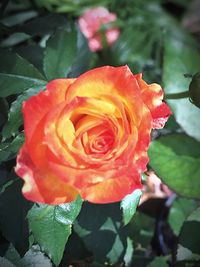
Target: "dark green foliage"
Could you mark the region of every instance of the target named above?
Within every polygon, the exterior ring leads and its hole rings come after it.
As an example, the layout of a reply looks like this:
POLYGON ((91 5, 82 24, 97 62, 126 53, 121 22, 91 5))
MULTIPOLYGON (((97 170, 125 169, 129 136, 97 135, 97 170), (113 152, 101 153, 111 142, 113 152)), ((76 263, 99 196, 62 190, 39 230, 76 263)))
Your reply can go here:
POLYGON ((149 150, 150 162, 151 166, 168 186, 183 196, 189 197, 200 198, 200 182, 199 178, 200 172, 200 144, 195 140, 185 135, 177 135, 169 135, 161 138, 152 142, 149 150), (170 161, 170 167, 168 166, 170 161))
POLYGON ((189 86, 189 93, 191 102, 196 106, 200 108, 200 72, 196 73, 193 77, 191 82, 189 86))
POLYGON ((29 212, 28 216, 29 224, 33 234, 35 240, 40 246, 43 251, 47 253, 57 267, 61 260, 65 245, 69 236, 71 233, 71 228, 73 223, 80 211, 82 203, 81 197, 78 197, 76 201, 68 204, 68 203, 56 206, 44 205, 40 204, 40 205, 35 204, 29 212))
POLYGON ((26 216, 28 211, 31 207, 31 203, 24 199, 21 193, 22 182, 15 177, 11 184, 6 187, 0 195, 0 226, 3 236, 14 245, 20 255, 24 255, 29 248, 29 235, 28 222, 26 216))
POLYGON ((63 29, 58 29, 52 37, 47 41, 45 53, 44 58, 44 71, 48 80, 51 80, 57 78, 62 78, 66 77, 70 70, 72 64, 73 64, 76 53, 76 51, 77 33, 75 29, 69 29, 67 32, 67 29, 61 28, 63 29))

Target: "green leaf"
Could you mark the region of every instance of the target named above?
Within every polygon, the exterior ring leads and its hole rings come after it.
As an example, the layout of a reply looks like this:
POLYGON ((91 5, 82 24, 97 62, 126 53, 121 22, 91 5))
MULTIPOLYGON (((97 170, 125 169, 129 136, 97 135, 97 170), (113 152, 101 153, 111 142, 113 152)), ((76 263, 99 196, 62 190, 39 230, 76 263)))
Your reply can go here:
POLYGON ((195 221, 200 222, 200 215, 199 217, 200 213, 200 208, 198 208, 194 211, 193 211, 187 219, 187 221, 195 221))
POLYGON ((44 48, 42 47, 38 44, 28 44, 30 45, 24 44, 26 45, 23 45, 15 47, 15 52, 32 64, 43 74, 43 62, 44 52, 44 48))
POLYGON ((166 123, 164 128, 159 130, 162 131, 167 132, 165 131, 173 132, 177 131, 179 128, 180 130, 180 128, 176 121, 175 120, 174 116, 172 115, 171 115, 166 123))
POLYGON ((0 193, 2 191, 2 187, 4 187, 4 185, 8 182, 9 182, 8 178, 8 174, 6 170, 4 170, 6 169, 2 167, 4 166, 0 166, 0 178, 1 176, 0 183, 0 193))
POLYGON ((124 255, 127 244, 127 228, 122 225, 122 215, 120 210, 119 203, 110 204, 106 204, 98 205, 85 202, 80 214, 74 226, 74 230, 82 239, 86 247, 89 251, 93 253, 95 261, 102 263, 109 262, 110 264, 114 264, 120 261, 124 255))
MULTIPOLYGON (((89 251, 93 252, 95 260, 96 260, 102 263, 106 261, 106 260, 112 263, 116 263, 116 262, 123 251, 123 245, 115 231, 114 224, 111 218, 109 217, 102 226, 101 229, 94 229, 97 227, 93 226, 95 227, 89 231, 88 231, 80 225, 79 224, 75 224, 74 228, 76 232, 82 239, 83 240, 86 247, 89 251)), ((91 214, 87 214, 89 215, 87 216, 91 218, 91 214)))
POLYGON ((83 241, 81 237, 74 231, 74 226, 75 228, 76 220, 73 226, 73 230, 72 233, 69 238, 65 247, 65 250, 62 261, 61 260, 60 266, 66 265, 66 255, 70 260, 70 258, 74 260, 75 261, 80 259, 81 256, 81 259, 85 259, 91 257, 91 252, 87 250, 83 241))
POLYGON ((176 235, 179 235, 181 228, 184 222, 189 215, 193 210, 197 208, 197 204, 192 200, 181 198, 179 198, 173 202, 172 206, 170 209, 168 220, 169 223, 173 231, 176 235))
POLYGON ((200 208, 197 208, 196 210, 192 212, 192 213, 187 219, 183 225, 179 238, 179 243, 186 248, 187 248, 196 254, 200 254, 200 245, 199 247, 200 233, 199 229, 200 227, 200 208))
POLYGON ((44 86, 46 83, 45 79, 41 73, 31 64, 27 61, 21 57, 19 55, 4 51, 0 51, 0 59, 3 63, 0 67, 0 97, 4 97, 22 92, 32 87, 44 86))
POLYGON ((64 29, 66 28, 61 28, 56 31, 54 35, 53 34, 47 42, 47 44, 44 59, 44 71, 48 80, 54 79, 57 78, 62 78, 66 77, 70 70, 76 55, 76 50, 77 34, 74 28, 70 30, 64 29))
POLYGON ((26 40, 30 39, 30 36, 24 33, 16 32, 18 33, 15 33, 11 34, 11 35, 1 42, 1 47, 7 47, 14 46, 26 41, 26 40))
POLYGON ((130 238, 133 239, 135 244, 139 244, 139 247, 146 248, 148 248, 149 247, 154 234, 155 224, 155 219, 149 216, 144 214, 145 213, 139 212, 137 211, 130 223, 129 225, 130 229, 130 238))
POLYGON ((188 261, 195 260, 200 260, 200 255, 192 253, 192 251, 187 248, 184 247, 179 244, 178 243, 177 256, 177 261, 190 260, 188 261))
POLYGON ((9 109, 8 104, 8 103, 6 99, 4 98, 0 98, 0 127, 2 127, 2 126, 5 122, 7 119, 8 107, 9 109))
POLYGON ((127 238, 127 247, 124 257, 124 262, 126 267, 131 266, 132 259, 133 257, 134 248, 133 247, 133 242, 128 236, 127 238))
MULTIPOLYGON (((120 239, 119 235, 116 235, 112 248, 109 252, 108 254, 107 252, 107 257, 112 264, 114 264, 118 262, 120 256, 122 255, 124 248, 123 244, 120 239)), ((108 238, 107 242, 108 240, 109 242, 109 234, 106 238, 105 236, 106 240, 108 238)), ((109 233, 108 231, 107 233, 109 233)), ((105 232, 106 234, 106 231, 105 232)))
POLYGON ((29 248, 29 235, 28 222, 26 218, 26 215, 32 204, 26 200, 23 196, 21 192, 22 185, 22 181, 16 178, 13 183, 6 187, 3 193, 0 194, 0 224, 2 233, 5 238, 10 241, 20 254, 21 255, 25 254, 25 253, 29 248))
POLYGON ((187 261, 188 260, 184 261, 186 260, 178 262, 173 266, 176 267, 200 267, 200 261, 193 260, 189 261, 191 260, 187 261))
POLYGON ((7 17, 2 20, 3 24, 5 24, 7 26, 14 26, 18 24, 20 25, 21 24, 31 19, 32 19, 38 15, 36 11, 26 11, 24 12, 17 12, 13 15, 11 15, 7 17))
POLYGON ((164 136, 159 139, 152 142, 149 149, 150 165, 155 171, 162 180, 165 183, 171 188, 182 196, 198 198, 200 197, 200 178, 199 180, 200 172, 200 143, 188 136, 179 134, 172 134, 174 135, 164 136))
POLYGON ((63 4, 60 4, 60 2, 56 0, 49 1, 43 0, 37 0, 36 2, 38 6, 43 7, 51 11, 59 13, 69 13, 75 15, 81 15, 86 9, 91 8, 97 6, 104 6, 108 5, 111 1, 112 0, 94 0, 96 1, 90 0, 86 0, 76 1, 66 0, 61 3, 63 4))
POLYGON ((140 198, 142 194, 142 191, 139 189, 138 189, 133 192, 133 193, 128 195, 123 199, 121 203, 121 207, 123 211, 123 220, 125 225, 127 225, 131 220, 136 211, 136 209, 139 203, 140 198))
POLYGON ((15 182, 15 180, 10 180, 4 183, 0 186, 0 194, 4 193, 7 187, 10 187, 8 186, 13 185, 11 184, 15 182))
MULTIPOLYGON (((4 257, 0 257, 0 263, 2 267, 5 267, 3 266, 8 267, 16 267, 18 266, 14 265, 9 261, 5 258, 4 257)), ((20 266, 23 267, 25 266, 20 266)))
POLYGON ((0 257, 0 266, 11 267, 43 267, 41 266, 48 267, 52 267, 52 264, 48 258, 39 250, 39 246, 34 246, 30 248, 24 256, 22 259, 19 254, 17 252, 12 245, 11 245, 6 253, 4 257, 0 257))
POLYGON ((60 27, 67 27, 67 20, 65 16, 62 16, 58 14, 51 14, 51 13, 46 15, 37 17, 34 19, 33 19, 18 27, 18 31, 27 33, 28 34, 35 36, 39 36, 41 37, 52 32, 60 27))
POLYGON ((153 46, 155 40, 155 36, 151 33, 149 31, 148 33, 149 29, 143 25, 138 26, 137 23, 133 22, 134 23, 129 23, 128 25, 120 35, 119 39, 117 41, 113 46, 112 51, 113 51, 113 55, 112 55, 115 61, 116 60, 121 64, 126 64, 127 62, 131 62, 138 63, 143 67, 147 62, 150 57, 150 56, 153 46), (148 38, 149 38, 149 42, 147 44, 144 40, 148 38), (141 51, 141 47, 142 45, 143 49, 141 51), (133 32, 133 28, 134 26, 134 30, 133 32))
MULTIPOLYGON (((124 4, 121 0, 121 6, 120 15, 121 19, 124 15, 125 21, 121 23, 124 26, 119 38, 112 48, 113 54, 113 59, 118 65, 123 64, 128 64, 134 73, 140 72, 144 72, 145 79, 150 82, 156 79, 160 79, 160 71, 161 59, 163 43, 163 39, 162 32, 166 30, 166 28, 174 28, 176 23, 162 7, 155 3, 151 1, 147 2, 143 1, 137 1, 137 5, 134 1, 126 1, 126 8, 124 8, 124 4), (132 9, 133 2, 135 7, 136 8, 132 9)), ((117 5, 120 6, 120 3, 117 5)))
POLYGON ((10 154, 9 148, 8 150, 10 144, 8 143, 10 142, 3 142, 5 143, 0 143, 0 163, 7 160, 9 158, 10 154))
MULTIPOLYGON (((164 39, 165 48, 164 51, 163 79, 165 91, 168 94, 176 93, 181 92, 188 90, 189 84, 191 80, 183 76, 185 73, 194 74, 200 70, 200 54, 196 44, 191 37, 179 31, 179 36, 175 38, 167 34, 164 39)), ((172 100, 167 100, 174 113, 176 120, 185 131, 189 135, 200 141, 200 125, 199 120, 200 114, 200 110, 190 102, 188 98, 184 99, 172 100)))
POLYGON ((24 142, 24 135, 25 134, 21 133, 15 137, 12 142, 5 142, 0 144, 0 162, 7 161, 5 160, 11 159, 16 156, 16 154, 24 142))
POLYGON ((79 196, 76 201, 69 203, 53 206, 41 204, 39 205, 34 205, 32 209, 29 211, 28 216, 30 228, 32 231, 35 241, 39 244, 43 251, 47 253, 57 267, 60 262, 62 258, 66 242, 67 242, 68 238, 71 233, 71 228, 74 221, 78 215, 81 209, 82 201, 79 196))
POLYGON ((90 64, 92 57, 93 55, 94 57, 94 53, 91 52, 88 47, 88 43, 86 39, 80 31, 78 31, 77 44, 77 52, 75 60, 72 67, 70 71, 70 77, 77 77, 79 76, 90 68, 90 64))
POLYGON ((146 266, 149 267, 169 267, 167 263, 166 262, 165 258, 163 257, 156 257, 151 263, 146 266))
POLYGON ((2 131, 2 136, 4 140, 16 135, 18 132, 20 126, 22 125, 23 121, 21 110, 22 106, 22 102, 26 100, 30 97, 37 94, 46 87, 42 86, 37 86, 39 87, 30 88, 27 90, 22 94, 18 96, 16 100, 12 103, 10 109, 8 113, 8 120, 4 127, 2 131))

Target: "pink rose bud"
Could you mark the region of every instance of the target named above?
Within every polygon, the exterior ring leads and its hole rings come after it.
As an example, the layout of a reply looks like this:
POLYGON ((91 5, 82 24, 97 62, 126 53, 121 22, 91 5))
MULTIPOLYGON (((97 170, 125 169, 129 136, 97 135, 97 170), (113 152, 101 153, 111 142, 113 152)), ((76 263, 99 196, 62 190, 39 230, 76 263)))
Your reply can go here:
MULTIPOLYGON (((80 29, 83 34, 88 40, 88 44, 91 51, 94 52, 102 49, 103 47, 102 40, 102 36, 100 32, 101 27, 104 25, 115 21, 117 17, 114 13, 110 13, 106 8, 102 7, 98 7, 96 8, 90 9, 85 12, 79 19, 79 25, 80 29)), ((120 33, 119 29, 115 27, 113 29, 112 27, 105 30, 105 36, 107 43, 109 46, 113 44, 118 38, 120 33)))

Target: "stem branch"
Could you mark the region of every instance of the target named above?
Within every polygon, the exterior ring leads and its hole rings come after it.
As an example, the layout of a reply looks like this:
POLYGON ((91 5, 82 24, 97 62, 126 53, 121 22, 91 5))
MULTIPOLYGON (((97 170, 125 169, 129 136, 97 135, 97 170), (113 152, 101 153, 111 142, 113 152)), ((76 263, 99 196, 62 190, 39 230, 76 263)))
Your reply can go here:
POLYGON ((165 94, 165 100, 170 99, 177 99, 188 98, 189 96, 189 91, 185 91, 183 92, 171 94, 165 94))

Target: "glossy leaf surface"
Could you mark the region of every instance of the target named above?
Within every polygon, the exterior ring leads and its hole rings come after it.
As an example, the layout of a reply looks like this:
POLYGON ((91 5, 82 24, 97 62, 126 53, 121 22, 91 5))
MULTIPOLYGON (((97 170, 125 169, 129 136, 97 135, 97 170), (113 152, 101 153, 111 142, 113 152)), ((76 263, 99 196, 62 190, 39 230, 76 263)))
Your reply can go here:
POLYGON ((30 228, 32 231, 34 238, 45 252, 49 255, 56 266, 60 263, 63 254, 64 248, 68 238, 71 233, 72 224, 79 213, 81 208, 82 202, 81 198, 77 198, 77 200, 71 203, 68 203, 56 206, 45 205, 39 204, 41 205, 34 205, 33 208, 29 212, 28 216, 30 228))

